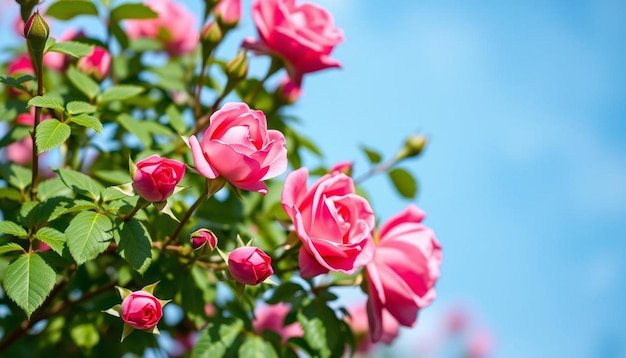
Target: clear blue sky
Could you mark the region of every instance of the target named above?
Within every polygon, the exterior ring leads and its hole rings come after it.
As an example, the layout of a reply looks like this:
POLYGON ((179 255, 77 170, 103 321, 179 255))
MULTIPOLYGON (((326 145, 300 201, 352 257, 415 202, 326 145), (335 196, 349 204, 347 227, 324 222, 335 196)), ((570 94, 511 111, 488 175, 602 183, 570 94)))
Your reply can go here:
MULTIPOLYGON (((329 165, 341 160, 355 160, 357 174, 366 170, 365 159, 356 147, 362 143, 392 155, 406 135, 417 130, 432 138, 424 157, 404 164, 419 177, 420 193, 416 203, 429 213, 426 223, 434 228, 445 250, 437 301, 422 313, 417 329, 402 331, 401 349, 410 349, 416 340, 426 340, 437 330, 446 311, 459 303, 471 308, 481 325, 494 332, 495 357, 609 357, 626 355, 626 246, 626 26, 623 20, 626 3, 619 1, 393 1, 326 0, 317 2, 332 11, 347 40, 333 52, 345 68, 306 76, 303 99, 290 111, 305 120, 302 126, 326 153, 325 163, 329 165)), ((403 209, 408 202, 399 199, 383 176, 366 183, 380 221, 403 209)), ((230 35, 234 39, 255 34, 247 5, 240 29, 230 35)), ((252 61, 253 71, 264 72, 264 62, 252 61)), ((188 0, 191 8, 200 9, 200 1, 188 0)), ((4 34, 9 27, 6 14, 1 25, 4 34)), ((234 46, 224 49, 224 55, 234 51, 234 46)))

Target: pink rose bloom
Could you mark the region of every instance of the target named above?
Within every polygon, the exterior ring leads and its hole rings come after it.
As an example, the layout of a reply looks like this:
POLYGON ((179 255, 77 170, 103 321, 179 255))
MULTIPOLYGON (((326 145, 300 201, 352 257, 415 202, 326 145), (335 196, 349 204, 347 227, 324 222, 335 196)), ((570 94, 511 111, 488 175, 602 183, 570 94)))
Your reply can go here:
POLYGON ((340 172, 345 174, 349 176, 351 176, 352 171, 353 163, 349 161, 343 161, 337 163, 331 167, 329 171, 332 173, 333 172, 340 172))
MULTIPOLYGON (((366 304, 363 302, 362 304, 358 304, 350 307, 348 310, 350 317, 346 316, 344 320, 348 323, 352 330, 357 344, 357 352, 366 353, 370 352, 374 349, 375 345, 370 336, 369 324, 368 320, 366 304)), ((399 333, 399 324, 386 310, 383 314, 383 334, 380 341, 390 345, 399 333)))
POLYGON ((160 320, 162 316, 162 304, 155 296, 145 291, 135 291, 130 294, 122 301, 121 308, 121 319, 135 329, 145 330, 152 329, 160 320))
POLYGON ((257 247, 251 246, 244 246, 235 249, 228 255, 228 264, 229 270, 234 279, 244 284, 251 285, 257 285, 269 278, 273 273, 273 269, 271 266, 271 257, 257 247))
POLYGON ((307 189, 308 171, 305 167, 287 174, 282 194, 282 206, 294 224, 296 232, 302 243, 299 255, 299 264, 302 277, 313 277, 331 270, 351 274, 372 260, 374 247, 371 234, 375 224, 374 214, 368 202, 363 198, 355 194, 354 184, 351 178, 340 172, 328 174, 318 179, 311 187, 307 189))
POLYGON ((263 181, 279 175, 285 171, 287 166, 287 151, 285 147, 285 139, 282 133, 276 130, 268 130, 265 116, 262 111, 252 110, 244 103, 227 103, 219 110, 212 114, 210 123, 199 142, 196 136, 190 136, 189 141, 196 168, 201 174, 210 179, 214 179, 221 176, 235 186, 245 190, 256 191, 264 195, 267 193, 267 188, 263 181))
POLYGON ((111 63, 111 57, 107 50, 103 48, 95 45, 91 54, 87 56, 83 57, 79 59, 77 64, 77 68, 83 72, 91 75, 100 81, 108 75, 111 63))
POLYGON ((436 239, 432 230, 420 223, 426 214, 414 205, 409 205, 406 209, 390 219, 382 225, 373 261, 366 266, 369 290, 368 311, 372 338, 375 342, 382 339, 385 325, 384 311, 388 311, 399 324, 405 326, 413 326, 416 322, 418 310, 429 304, 435 297, 434 285, 439 276, 439 269, 442 259, 442 253, 440 245, 436 239))
POLYGON ((485 358, 489 356, 493 353, 493 347, 494 345, 492 336, 490 332, 484 329, 481 329, 471 335, 467 344, 467 358, 485 358))
POLYGON ((146 3, 159 17, 152 19, 130 20, 126 20, 126 32, 131 39, 136 39, 144 37, 156 39, 163 43, 167 52, 172 56, 178 56, 190 53, 195 49, 199 41, 199 33, 196 27, 196 19, 193 13, 174 0, 150 0, 146 3))
POLYGON ((8 161, 20 165, 25 165, 31 163, 32 159, 33 145, 31 138, 27 137, 17 141, 10 144, 6 147, 6 154, 8 161))
POLYGON ((163 158, 157 155, 153 155, 136 163, 136 170, 133 179, 133 188, 141 197, 150 202, 161 202, 166 200, 173 192, 177 184, 182 180, 186 168, 185 164, 175 160, 163 158))
POLYGON ((340 67, 340 63, 329 57, 335 46, 343 41, 343 31, 335 26, 333 18, 327 11, 315 5, 306 3, 296 6, 295 0, 254 0, 252 6, 252 15, 260 37, 258 41, 250 39, 244 40, 243 46, 256 52, 281 57, 285 62, 286 68, 294 83, 300 85, 304 74, 335 67, 340 67))
POLYGON ((274 331, 280 335, 282 343, 285 344, 290 337, 302 337, 304 333, 300 324, 297 322, 285 325, 285 319, 290 310, 290 306, 280 301, 278 304, 261 306, 259 309, 255 310, 255 319, 252 323, 253 329, 257 334, 261 335, 266 330, 274 331))
POLYGON ((236 26, 240 19, 242 10, 241 7, 241 0, 221 0, 215 7, 213 11, 215 17, 218 23, 222 26, 227 28, 236 26))
MULTIPOLYGON (((32 65, 32 63, 28 54, 23 54, 16 57, 13 61, 9 63, 7 70, 7 75, 11 77, 18 78, 25 75, 30 75, 35 76, 35 71, 32 65)), ((11 96, 15 97, 21 95, 26 93, 14 87, 7 86, 8 92, 11 96)), ((28 81, 23 83, 24 87, 28 87, 28 81)))
POLYGON ((301 87, 296 84, 286 75, 281 82, 278 87, 277 92, 279 96, 284 102, 288 104, 292 104, 296 102, 300 97, 302 93, 301 87))

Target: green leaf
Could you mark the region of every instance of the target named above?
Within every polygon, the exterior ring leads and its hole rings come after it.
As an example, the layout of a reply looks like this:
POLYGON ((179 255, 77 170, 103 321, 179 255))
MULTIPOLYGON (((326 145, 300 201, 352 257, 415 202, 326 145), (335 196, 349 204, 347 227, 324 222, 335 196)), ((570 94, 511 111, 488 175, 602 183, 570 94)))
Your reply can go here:
POLYGON ((63 247, 66 240, 64 233, 50 227, 44 227, 39 229, 35 235, 35 239, 36 238, 47 244, 49 247, 60 255, 62 255, 63 247))
POLYGON ((70 331, 70 335, 77 346, 88 349, 95 347, 100 341, 100 336, 99 332, 94 323, 84 323, 71 327, 70 331))
MULTIPOLYGON (((9 129, 9 130, 0 141, 0 147, 5 147, 15 142, 25 138, 29 137, 33 126, 17 125, 9 129)), ((14 116, 11 120, 16 117, 14 116)))
POLYGON ((22 196, 20 191, 15 188, 0 188, 0 199, 5 199, 13 201, 20 202, 22 201, 22 196))
POLYGON ((74 217, 65 231, 66 240, 70 253, 79 266, 85 262, 93 259, 106 250, 112 238, 112 230, 113 228, 111 220, 105 215, 89 211, 83 211, 74 217))
POLYGON ((362 145, 360 148, 366 155, 368 159, 371 164, 377 164, 381 162, 382 161, 382 157, 380 153, 370 148, 365 147, 367 146, 362 145))
POLYGON ((139 121, 137 121, 131 116, 127 114, 123 113, 116 117, 116 121, 125 129, 132 134, 136 136, 145 147, 151 147, 152 143, 152 137, 150 133, 146 130, 144 128, 139 121))
POLYGON ((150 235, 144 225, 139 221, 133 218, 125 222, 121 222, 119 229, 116 233, 119 237, 119 241, 118 252, 134 269, 143 274, 150 264, 152 259, 152 254, 151 250, 152 242, 150 235))
POLYGON ((89 114, 92 113, 96 112, 97 108, 89 103, 88 102, 78 101, 72 101, 66 104, 66 109, 69 115, 75 115, 85 113, 89 114))
POLYGON ((36 79, 31 75, 25 75, 18 78, 0 76, 0 83, 4 83, 4 84, 18 89, 27 92, 28 90, 25 86, 25 82, 36 79))
MULTIPOLYGON (((91 100, 94 99, 99 92, 100 89, 99 84, 89 77, 89 76, 78 70, 74 66, 70 66, 66 72, 66 74, 73 85, 84 94, 91 100)), ((68 107, 68 112, 70 111, 68 107)))
POLYGON ((80 42, 70 41, 63 42, 56 43, 49 48, 48 51, 56 52, 61 53, 72 56, 78 58, 90 55, 93 51, 93 45, 88 45, 80 42))
POLYGON ((396 168, 389 171, 389 176, 393 184, 400 195, 406 198, 414 198, 417 192, 417 183, 411 174, 407 170, 400 168, 396 168))
POLYGON ((3 254, 8 252, 19 251, 23 251, 24 253, 24 250, 20 245, 16 243, 11 242, 9 243, 8 243, 0 245, 0 254, 3 254))
POLYGON ((116 85, 106 89, 99 97, 98 102, 103 103, 112 101, 117 100, 124 100, 135 96, 139 94, 144 91, 144 87, 133 85, 116 85))
POLYGON ((68 124, 59 122, 57 119, 53 118, 42 122, 37 126, 36 139, 37 149, 39 154, 55 148, 64 143, 69 137, 71 133, 71 129, 68 124))
POLYGON ((308 345, 316 351, 321 358, 329 358, 331 353, 327 343, 327 333, 323 321, 318 317, 305 315, 303 312, 298 312, 297 319, 301 325, 304 333, 304 338, 308 345))
POLYGON ((27 231, 24 228, 17 224, 11 221, 0 221, 0 233, 8 234, 11 235, 19 237, 27 237, 28 235, 27 231))
POLYGON ((22 190, 28 187, 31 183, 32 178, 32 174, 31 170, 14 164, 0 164, 0 170, 2 177, 6 180, 13 186, 22 190))
MULTIPOLYGON (((243 321, 232 317, 230 318, 212 320, 208 327, 202 332, 198 340, 191 353, 191 358, 212 357, 225 357, 236 341, 238 336, 242 333, 244 326, 243 321)), ((229 357, 234 355, 231 350, 229 357)))
POLYGON ((238 351, 238 355, 241 357, 260 358, 278 358, 278 355, 274 348, 270 342, 264 340, 262 337, 254 335, 248 335, 243 342, 238 351))
POLYGON ((276 288, 273 293, 270 299, 267 300, 267 303, 272 304, 276 304, 280 302, 288 301, 294 298, 298 294, 304 292, 303 287, 296 283, 290 281, 283 283, 276 288))
POLYGON ((59 177, 55 177, 50 179, 40 182, 38 186, 37 196, 39 200, 43 202, 53 197, 66 197, 72 194, 70 188, 66 187, 63 181, 59 177))
POLYGON ((123 19, 146 19, 155 18, 159 15, 156 12, 146 5, 139 3, 125 3, 111 10, 110 19, 111 22, 117 22, 123 19))
POLYGON ((3 283, 7 295, 20 307, 24 310, 28 317, 42 304, 51 291, 54 286, 56 277, 54 270, 47 264, 39 254, 34 254, 30 253, 21 255, 7 267, 3 283))
POLYGON ((46 15, 57 19, 66 21, 80 15, 89 15, 98 16, 98 11, 96 6, 92 2, 81 0, 61 0, 55 2, 50 5, 46 11, 46 15))
POLYGON ((68 118, 68 120, 77 124, 94 130, 99 133, 103 132, 102 131, 102 124, 98 118, 84 113, 68 118))
POLYGON ((170 104, 166 109, 165 113, 169 120, 169 124, 178 134, 186 133, 188 127, 184 121, 181 113, 178 109, 175 104, 170 104))
POLYGON ((46 95, 41 96, 37 96, 32 98, 28 101, 28 106, 34 106, 38 107, 47 108, 63 111, 65 106, 56 99, 46 95))
POLYGON ((76 193, 92 198, 95 201, 99 200, 104 187, 99 183, 90 177, 82 173, 68 169, 57 169, 56 171, 65 185, 76 193))

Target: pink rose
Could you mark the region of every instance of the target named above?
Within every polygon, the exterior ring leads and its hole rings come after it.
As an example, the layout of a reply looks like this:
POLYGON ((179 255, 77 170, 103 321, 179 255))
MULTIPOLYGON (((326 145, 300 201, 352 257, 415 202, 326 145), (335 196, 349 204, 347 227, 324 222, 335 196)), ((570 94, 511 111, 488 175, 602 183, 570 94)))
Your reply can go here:
POLYGON ((161 202, 166 200, 173 192, 176 186, 182 179, 186 169, 185 164, 175 160, 163 158, 157 155, 153 155, 136 163, 136 170, 133 179, 133 189, 143 198, 150 202, 161 202))
POLYGON ((202 249, 206 247, 206 252, 212 252, 217 246, 217 238, 215 234, 211 230, 205 229, 200 229, 191 234, 191 243, 193 250, 198 250, 202 249))
POLYGON ((220 26, 227 28, 236 26, 240 19, 242 10, 241 7, 241 0, 221 0, 216 6, 213 11, 215 17, 220 26))
POLYGON ((109 53, 102 47, 95 46, 91 54, 87 56, 83 57, 79 59, 77 64, 77 68, 85 73, 92 75, 98 80, 100 81, 108 75, 111 63, 111 57, 109 53))
POLYGON ((302 243, 299 255, 299 263, 302 277, 312 277, 332 270, 351 274, 372 260, 374 248, 371 234, 375 224, 374 214, 368 202, 363 198, 355 194, 354 184, 351 178, 342 173, 336 172, 322 176, 307 190, 308 171, 305 167, 287 174, 282 195, 282 204, 285 211, 294 223, 295 230, 302 243))
POLYGON ((405 210, 390 219, 381 227, 380 234, 376 248, 374 258, 366 267, 369 291, 368 312, 371 333, 373 341, 381 340, 384 331, 385 321, 384 311, 388 311, 399 324, 405 326, 413 326, 416 322, 418 310, 429 304, 435 297, 434 285, 439 276, 439 269, 442 259, 442 253, 440 245, 436 239, 432 230, 421 223, 425 213, 413 205, 409 205, 405 210))
POLYGON ((255 318, 252 324, 253 329, 257 334, 262 335, 265 330, 270 330, 278 333, 281 337, 282 344, 285 344, 288 339, 292 337, 302 337, 304 333, 300 324, 297 322, 285 325, 285 319, 290 310, 290 306, 280 301, 278 304, 262 306, 255 311, 255 318))
POLYGON ((123 321, 136 329, 147 330, 153 328, 160 320, 162 316, 162 303, 153 295, 145 291, 135 291, 130 294, 122 301, 120 314, 123 321))
POLYGON ((243 46, 258 53, 278 56, 285 61, 286 68, 294 83, 300 85, 304 74, 334 67, 340 67, 340 63, 330 57, 333 48, 343 41, 343 31, 335 26, 332 16, 325 10, 315 5, 306 3, 296 6, 295 0, 254 0, 252 6, 252 15, 259 34, 260 39, 256 41, 249 39, 244 40, 243 46))
POLYGON ((351 176, 353 169, 353 163, 349 161, 341 161, 343 162, 339 162, 332 166, 329 170, 329 172, 340 172, 345 174, 349 176, 351 176))
POLYGON ((31 138, 27 137, 9 144, 6 148, 6 154, 8 162, 11 162, 20 165, 25 165, 31 163, 32 159, 33 145, 31 138))
MULTIPOLYGON (((345 320, 349 325, 355 337, 357 348, 356 346, 357 352, 366 353, 370 352, 374 349, 375 345, 371 338, 369 331, 369 325, 366 305, 365 302, 352 306, 348 310, 350 317, 346 316, 345 320)), ((381 338, 381 341, 387 344, 391 344, 399 334, 399 324, 386 310, 383 314, 383 334, 381 338)))
MULTIPOLYGON (((7 70, 7 75, 16 78, 26 75, 35 76, 35 71, 32 65, 31 59, 28 54, 23 54, 16 57, 13 61, 9 63, 7 70)), ((19 96, 26 93, 22 91, 13 87, 7 86, 9 94, 14 97, 19 96)), ((23 85, 28 88, 28 82, 24 82, 23 85)))
POLYGON ((270 277, 273 273, 273 269, 271 266, 271 257, 257 247, 249 246, 244 246, 235 249, 228 255, 228 264, 229 270, 234 279, 242 283, 249 285, 257 285, 270 277))
POLYGON ((221 176, 237 187, 246 190, 259 192, 264 195, 268 192, 263 180, 278 176, 286 170, 287 164, 287 152, 285 146, 285 139, 281 132, 274 130, 268 130, 265 116, 262 111, 252 110, 244 103, 228 103, 211 115, 211 121, 200 143, 196 136, 190 136, 189 141, 196 169, 207 178, 214 179, 221 176))
POLYGON ((190 53, 195 49, 199 41, 199 34, 196 28, 196 19, 193 13, 174 0, 151 0, 146 3, 151 9, 157 13, 158 17, 153 19, 131 20, 126 20, 126 32, 131 39, 136 39, 144 37, 156 39, 163 43, 167 52, 172 56, 178 56, 190 53))

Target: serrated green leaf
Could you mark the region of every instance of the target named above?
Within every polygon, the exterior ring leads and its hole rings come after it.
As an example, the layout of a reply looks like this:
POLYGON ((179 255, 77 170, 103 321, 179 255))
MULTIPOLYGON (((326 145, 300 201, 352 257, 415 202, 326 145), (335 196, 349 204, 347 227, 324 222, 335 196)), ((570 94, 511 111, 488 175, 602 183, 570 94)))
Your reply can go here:
POLYGON ((42 122, 37 126, 36 139, 37 149, 39 154, 55 148, 64 143, 69 137, 71 133, 71 129, 68 124, 59 122, 57 119, 53 118, 42 122))
POLYGON ((92 198, 96 201, 100 199, 104 187, 99 183, 90 177, 82 173, 68 169, 57 169, 56 171, 65 185, 76 193, 92 198))
POLYGON ((191 358, 214 357, 226 357, 227 350, 232 349, 233 344, 237 341, 237 337, 241 334, 244 328, 244 323, 240 319, 232 318, 225 318, 227 319, 213 320, 205 330, 201 334, 191 353, 191 358))
POLYGON ((80 15, 87 15, 98 16, 98 11, 96 6, 92 2, 81 0, 61 0, 51 3, 46 12, 47 16, 66 21, 80 15))
POLYGON ((121 222, 116 233, 119 237, 118 253, 136 270, 140 273, 144 273, 151 263, 152 258, 152 254, 151 250, 152 242, 150 235, 147 230, 141 222, 133 218, 125 222, 121 222))
POLYGON ((106 250, 112 238, 112 230, 113 228, 111 220, 105 215, 96 213, 91 211, 84 211, 79 213, 74 217, 65 231, 66 243, 72 256, 79 265, 85 262, 93 259, 106 250))
POLYGON ((73 41, 57 42, 49 48, 48 51, 56 52, 61 53, 72 56, 78 58, 90 55, 93 51, 93 45, 89 45, 79 42, 73 41))
POLYGON ((371 164, 377 164, 381 162, 382 160, 382 155, 378 152, 372 149, 362 145, 360 148, 366 155, 368 159, 371 164))
POLYGON ((19 244, 10 242, 10 243, 1 244, 0 247, 0 254, 3 254, 9 252, 20 251, 24 252, 24 250, 19 244))
POLYGON ((116 85, 106 89, 99 97, 98 102, 104 103, 116 100, 124 100, 135 96, 139 94, 144 91, 144 87, 133 85, 116 85))
POLYGON ((22 195, 20 191, 15 188, 0 188, 0 199, 5 199, 13 201, 21 202, 22 200, 22 195))
POLYGON ((97 108, 89 103, 88 102, 78 101, 72 101, 66 104, 66 108, 67 112, 71 115, 75 115, 85 113, 89 114, 92 113, 96 112, 97 108))
POLYGON ((72 191, 64 183, 59 177, 56 177, 40 182, 38 186, 37 196, 39 200, 43 202, 53 197, 66 197, 72 194, 72 191))
POLYGON ((254 335, 248 335, 243 342, 238 351, 238 355, 241 357, 260 358, 278 358, 278 355, 271 343, 264 340, 262 337, 254 335))
POLYGON ((111 10, 110 19, 111 22, 117 22, 124 19, 146 19, 155 18, 159 15, 156 12, 146 5, 139 3, 125 3, 111 10))
POLYGON ((49 247, 60 255, 62 255, 63 247, 66 240, 64 233, 50 227, 44 227, 39 229, 35 235, 35 239, 36 238, 47 244, 49 247))
POLYGON ((8 296, 20 307, 24 310, 28 317, 42 304, 51 291, 54 286, 56 276, 54 270, 37 254, 28 253, 20 256, 8 266, 4 277, 3 284, 5 290, 8 296))
POLYGON ((13 186, 23 190, 28 187, 31 183, 32 177, 32 173, 30 169, 19 166, 15 164, 8 164, 0 164, 0 172, 3 178, 9 182, 13 186))
POLYGON ((94 99, 99 92, 100 88, 99 84, 92 79, 87 75, 78 70, 74 66, 70 66, 66 72, 66 74, 71 83, 91 100, 94 99))
POLYGON ((33 106, 45 108, 49 108, 61 111, 65 110, 63 104, 56 99, 46 95, 41 96, 37 96, 32 98, 28 101, 28 107, 33 106))
POLYGON ((417 183, 411 174, 407 170, 400 168, 395 168, 388 173, 391 180, 394 186, 400 195, 406 198, 414 198, 417 192, 417 183))
POLYGON ((2 220, 4 221, 0 221, 0 233, 8 234, 11 235, 19 237, 27 237, 28 235, 27 231, 21 226, 11 221, 6 221, 2 220))
POLYGON ((84 113, 68 118, 68 121, 73 122, 77 124, 94 130, 99 133, 103 132, 102 131, 102 124, 99 119, 93 116, 84 113))
POLYGON ((327 345, 327 336, 326 329, 321 318, 313 316, 307 316, 302 312, 298 312, 297 316, 297 320, 301 325, 305 336, 303 337, 310 347, 314 349, 321 358, 329 358, 331 354, 329 347, 327 345))

